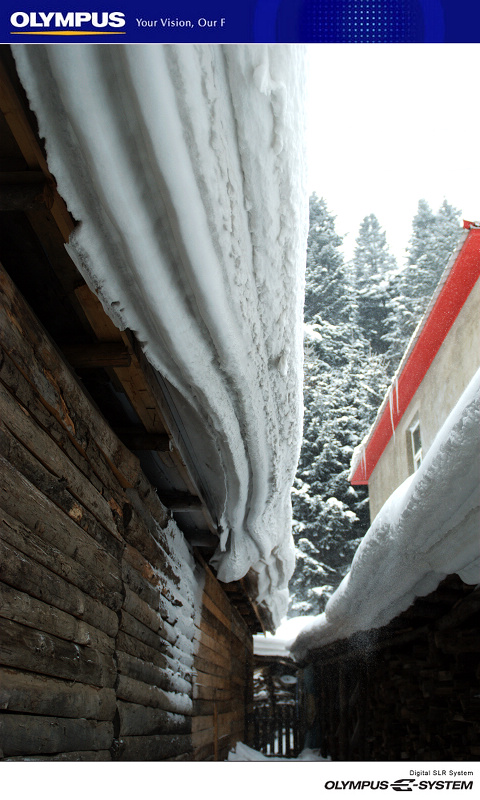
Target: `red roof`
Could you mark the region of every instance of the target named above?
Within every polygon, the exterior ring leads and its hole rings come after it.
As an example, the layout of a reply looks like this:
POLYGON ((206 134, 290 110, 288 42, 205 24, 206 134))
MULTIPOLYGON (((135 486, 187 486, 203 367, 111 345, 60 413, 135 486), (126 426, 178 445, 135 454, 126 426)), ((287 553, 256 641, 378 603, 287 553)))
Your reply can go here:
POLYGON ((472 227, 467 233, 463 243, 446 268, 429 308, 411 341, 391 388, 381 407, 376 420, 365 442, 362 456, 353 467, 353 472, 350 482, 354 485, 366 485, 376 465, 399 423, 443 342, 480 275, 480 228, 472 227))

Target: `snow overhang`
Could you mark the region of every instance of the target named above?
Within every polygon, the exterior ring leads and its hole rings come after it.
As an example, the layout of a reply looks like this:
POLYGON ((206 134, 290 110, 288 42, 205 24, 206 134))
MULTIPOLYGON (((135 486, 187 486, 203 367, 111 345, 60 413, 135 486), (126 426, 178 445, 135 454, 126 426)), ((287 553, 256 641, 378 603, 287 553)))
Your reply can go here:
POLYGON ((474 376, 439 431, 418 470, 394 491, 375 518, 354 556, 350 570, 328 602, 324 612, 304 627, 293 644, 291 651, 297 660, 302 661, 310 651, 352 636, 357 633, 382 628, 411 606, 417 597, 426 597, 449 575, 457 574, 464 583, 474 586, 480 582, 480 540, 478 535, 480 518, 480 450, 479 445, 480 423, 480 368, 474 376))
POLYGON ((370 430, 361 445, 355 450, 350 473, 351 485, 367 485, 372 473, 417 390, 480 275, 480 229, 475 226, 465 231, 456 250, 447 264, 435 292, 423 317, 416 329, 370 430))
POLYGON ((257 599, 277 622, 285 611, 288 581, 294 565, 290 496, 301 440, 303 270, 308 217, 303 134, 304 51, 302 47, 118 46, 14 46, 17 68, 46 142, 49 167, 72 215, 79 223, 68 243, 72 259, 118 329, 131 331, 159 377, 167 385, 208 495, 208 508, 221 540, 214 560, 220 581, 233 582, 253 573, 257 599))

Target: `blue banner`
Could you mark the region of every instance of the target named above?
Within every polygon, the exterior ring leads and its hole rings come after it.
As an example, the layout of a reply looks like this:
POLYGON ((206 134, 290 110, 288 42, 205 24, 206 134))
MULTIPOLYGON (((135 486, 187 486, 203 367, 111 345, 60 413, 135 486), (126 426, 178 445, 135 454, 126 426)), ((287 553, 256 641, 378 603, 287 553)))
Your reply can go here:
POLYGON ((7 0, 0 11, 1 41, 5 43, 74 42, 103 43, 277 43, 383 43, 480 42, 480 14, 478 0, 243 0, 238 4, 232 4, 231 0, 136 0, 108 0, 104 3, 70 0, 7 0))

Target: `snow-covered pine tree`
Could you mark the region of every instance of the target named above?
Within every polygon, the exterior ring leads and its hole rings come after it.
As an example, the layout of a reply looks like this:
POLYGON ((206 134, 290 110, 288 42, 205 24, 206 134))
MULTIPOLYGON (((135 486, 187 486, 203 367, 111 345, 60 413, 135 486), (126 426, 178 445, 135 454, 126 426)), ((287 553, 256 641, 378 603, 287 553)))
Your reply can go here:
POLYGON ((308 243, 306 284, 308 288, 305 317, 304 439, 292 499, 294 514, 294 536, 297 553, 297 564, 290 586, 291 601, 290 615, 322 612, 328 598, 349 568, 353 554, 369 523, 366 489, 350 487, 348 476, 352 452, 365 433, 374 416, 387 384, 384 365, 382 357, 371 354, 369 343, 354 326, 355 309, 340 247, 342 240, 335 231, 334 218, 329 214, 325 201, 314 196, 311 200, 311 219, 308 243), (332 309, 334 301, 338 310, 334 313, 332 309))
POLYGON ((383 353, 388 348, 384 338, 388 332, 387 323, 388 307, 388 286, 391 272, 395 270, 396 262, 388 247, 385 233, 382 229, 378 220, 373 213, 364 218, 360 226, 351 267, 355 291, 357 310, 357 324, 362 330, 374 353, 383 353))
POLYGON ((345 303, 345 295, 350 289, 345 270, 343 255, 341 251, 343 240, 335 231, 335 217, 329 213, 325 200, 314 193, 309 199, 310 219, 307 247, 307 259, 305 297, 305 321, 309 321, 318 313, 322 313, 324 318, 333 321, 343 320, 347 319, 350 311, 350 302, 345 303))
POLYGON ((387 355, 393 373, 401 358, 409 340, 424 312, 446 265, 458 242, 461 231, 460 222, 461 213, 445 200, 435 215, 425 200, 419 200, 418 209, 412 223, 412 233, 407 251, 406 265, 390 280, 387 323, 388 327, 384 337, 384 341, 388 348, 387 355))

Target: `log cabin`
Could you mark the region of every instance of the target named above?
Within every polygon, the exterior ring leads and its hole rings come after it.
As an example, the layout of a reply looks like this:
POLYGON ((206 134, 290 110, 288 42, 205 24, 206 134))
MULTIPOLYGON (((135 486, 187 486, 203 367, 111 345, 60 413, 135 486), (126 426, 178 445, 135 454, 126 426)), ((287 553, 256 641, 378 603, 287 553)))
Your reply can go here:
MULTIPOLYGON (((31 69, 44 95, 34 114, 17 66, 26 51, 2 47, 0 65, 0 313, 1 317, 0 406, 1 531, 0 754, 5 761, 222 760, 237 741, 252 742, 253 654, 252 633, 273 629, 277 605, 270 598, 285 594, 289 559, 282 558, 280 541, 264 545, 260 555, 243 529, 228 531, 236 546, 229 548, 218 498, 225 482, 238 480, 233 465, 225 472, 216 454, 224 445, 203 434, 209 412, 208 390, 192 415, 188 399, 169 378, 179 354, 166 346, 165 370, 148 356, 141 334, 119 321, 118 302, 105 301, 70 244, 79 225, 98 223, 94 209, 84 216, 69 196, 68 208, 49 165, 58 163, 64 141, 46 132, 48 157, 38 126, 48 127, 51 87, 38 63, 31 69), (273 562, 285 566, 272 592, 265 584, 271 550, 273 562), (236 572, 223 565, 231 550, 241 562, 236 572), (243 557, 255 550, 256 560, 243 557)), ((205 48, 199 54, 186 47, 183 58, 219 59, 219 49, 205 48)), ((286 318, 286 331, 301 330, 301 302, 297 299, 293 317, 286 318)), ((302 236, 297 238, 294 272, 302 261, 302 236)), ((103 48, 102 56, 123 59, 124 50, 103 48)), ((213 121, 208 136, 231 138, 213 121)), ((159 276, 168 306, 171 298, 165 277, 159 276)), ((29 54, 46 60, 48 53, 40 46, 29 54)), ((173 218, 178 211, 172 204, 164 215, 173 218)), ((94 235, 109 237, 100 223, 94 235)), ((79 52, 67 45, 62 58, 79 52)), ((59 100, 54 120, 65 112, 59 100)), ((213 115, 214 102, 206 99, 205 106, 213 115)), ((95 137, 108 137, 106 130, 95 130, 95 137)), ((254 155, 264 159, 271 145, 254 155)), ((39 100, 30 80, 29 95, 39 100)), ((292 378, 301 390, 298 370, 292 378)), ((71 150, 64 163, 75 161, 71 150)), ((173 163, 176 149, 166 155, 173 163)), ((267 92, 259 100, 270 103, 267 92)))

